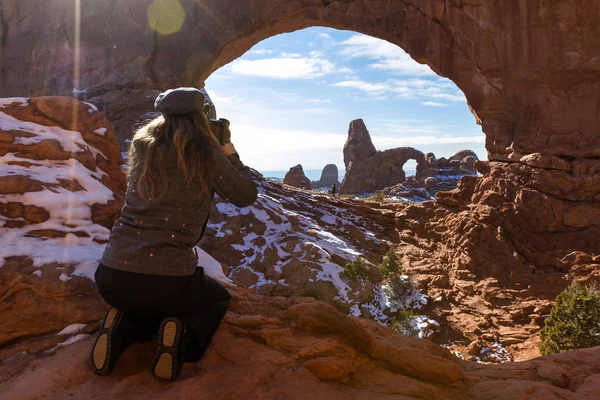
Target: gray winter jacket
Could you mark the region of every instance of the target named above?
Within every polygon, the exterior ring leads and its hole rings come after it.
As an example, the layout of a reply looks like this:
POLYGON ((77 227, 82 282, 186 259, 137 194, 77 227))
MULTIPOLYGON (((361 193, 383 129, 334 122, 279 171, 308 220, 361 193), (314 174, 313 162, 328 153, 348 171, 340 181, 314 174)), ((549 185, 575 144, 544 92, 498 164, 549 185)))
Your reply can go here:
POLYGON ((178 170, 175 150, 171 148, 166 159, 168 189, 165 195, 159 199, 145 201, 140 198, 136 190, 139 173, 139 168, 134 169, 131 174, 121 215, 113 227, 109 242, 100 263, 115 269, 143 274, 181 276, 192 275, 198 262, 193 250, 194 246, 200 239, 209 216, 214 191, 224 200, 230 202, 239 207, 244 207, 253 203, 257 197, 257 190, 252 180, 249 168, 243 165, 237 154, 226 156, 218 150, 212 150, 212 160, 211 169, 215 177, 213 187, 209 195, 201 194, 200 182, 194 182, 187 191, 184 175, 178 170))

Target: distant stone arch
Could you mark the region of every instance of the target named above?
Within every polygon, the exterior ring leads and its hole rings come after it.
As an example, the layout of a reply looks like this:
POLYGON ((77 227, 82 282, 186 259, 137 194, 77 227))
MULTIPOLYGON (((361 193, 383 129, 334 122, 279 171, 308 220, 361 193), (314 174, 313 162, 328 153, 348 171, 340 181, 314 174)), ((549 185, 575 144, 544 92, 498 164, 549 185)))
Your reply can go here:
POLYGON ((377 151, 371 140, 369 132, 363 120, 358 118, 349 124, 348 137, 343 149, 346 172, 340 188, 340 194, 363 193, 361 192, 371 193, 377 190, 393 186, 406 180, 406 174, 403 168, 406 162, 411 159, 417 161, 417 179, 429 169, 429 165, 424 153, 411 147, 402 147, 381 151, 377 151))

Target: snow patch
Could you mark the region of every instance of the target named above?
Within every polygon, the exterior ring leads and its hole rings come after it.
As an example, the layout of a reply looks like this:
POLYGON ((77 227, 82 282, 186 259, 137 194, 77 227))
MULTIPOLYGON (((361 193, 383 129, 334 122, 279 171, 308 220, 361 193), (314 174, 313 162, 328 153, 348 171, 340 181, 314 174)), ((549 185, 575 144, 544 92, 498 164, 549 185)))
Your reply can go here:
MULTIPOLYGON (((243 236, 241 244, 232 244, 233 248, 247 255, 240 264, 232 267, 232 273, 238 268, 247 268, 257 275, 259 280, 257 284, 253 285, 253 289, 257 289, 268 283, 279 283, 265 278, 264 273, 259 272, 252 268, 253 264, 263 262, 266 252, 270 250, 278 253, 278 259, 273 266, 276 272, 281 273, 283 267, 293 258, 298 258, 312 261, 314 266, 313 270, 318 280, 331 282, 336 288, 338 292, 337 298, 349 302, 348 294, 351 289, 340 276, 344 269, 330 260, 333 254, 345 259, 355 260, 361 253, 346 241, 328 231, 326 227, 322 225, 322 220, 316 221, 310 216, 290 210, 283 202, 294 204, 296 199, 284 196, 279 200, 265 193, 265 188, 259 184, 259 193, 257 201, 249 207, 239 208, 229 203, 219 202, 216 206, 220 213, 228 217, 243 216, 253 214, 259 222, 265 225, 265 231, 260 236, 262 244, 256 244, 259 237, 255 232, 243 236), (286 251, 292 240, 303 245, 294 247, 293 252, 286 251), (269 212, 277 216, 281 221, 274 222, 271 218, 269 212)), ((352 224, 352 222, 330 214, 327 218, 329 223, 352 224)), ((223 226, 219 225, 215 236, 220 237, 223 226)), ((306 199, 315 201, 314 196, 306 195, 306 199)))
POLYGON ((508 350, 506 350, 500 342, 496 341, 488 345, 483 346, 480 350, 479 355, 474 359, 478 362, 490 362, 501 363, 514 361, 513 360, 512 356, 508 350))
POLYGON ((420 309, 427 304, 429 297, 421 292, 418 288, 414 287, 409 276, 404 275, 398 278, 396 282, 387 281, 381 285, 382 293, 382 301, 385 308, 389 308, 391 312, 397 312, 398 310, 415 309, 420 309))
MULTIPOLYGON (((82 102, 85 104, 89 106, 90 108, 91 106, 92 111, 98 112, 99 111, 97 107, 93 104, 88 102, 82 102)), ((88 112, 90 112, 89 109, 88 112)))
POLYGON ((236 286, 233 281, 226 276, 223 272, 221 264, 211 256, 199 247, 195 247, 195 250, 198 257, 198 266, 203 268, 206 275, 211 277, 216 280, 225 284, 233 286, 236 286))
POLYGON ((46 140, 50 140, 57 141, 65 152, 71 152, 75 153, 89 150, 96 157, 99 153, 106 159, 108 158, 97 149, 87 143, 83 138, 81 133, 77 131, 67 130, 57 126, 46 126, 27 121, 23 121, 13 117, 0 111, 0 130, 10 131, 10 130, 27 132, 36 134, 35 136, 27 137, 16 137, 13 142, 16 144, 30 145, 39 143, 46 140))
MULTIPOLYGON (((5 228, 7 217, 0 217, 0 234, 4 244, 0 248, 0 269, 8 257, 28 256, 36 268, 46 264, 57 263, 73 267, 73 273, 62 273, 59 278, 62 282, 69 280, 74 276, 81 276, 93 279, 94 273, 106 245, 100 243, 108 241, 110 230, 93 222, 91 208, 95 204, 105 204, 115 199, 112 191, 102 184, 101 180, 107 174, 98 168, 94 171, 89 170, 80 162, 74 158, 66 160, 38 160, 21 158, 12 152, 0 157, 0 176, 22 176, 42 183, 42 190, 20 194, 12 194, 0 195, 0 204, 13 202, 37 207, 46 210, 50 218, 44 222, 28 224, 20 228, 5 228), (62 232, 64 237, 42 238, 31 235, 31 231, 48 230, 62 232), (71 191, 62 187, 59 179, 77 182, 83 190, 71 191)), ((0 129, 21 131, 36 134, 31 137, 17 137, 15 141, 27 145, 39 143, 45 140, 53 140, 58 142, 64 151, 73 152, 91 151, 95 156, 102 153, 85 142, 80 132, 66 130, 59 127, 49 127, 17 119, 0 111, 0 129)), ((36 270, 33 274, 42 277, 42 270, 36 270)), ((8 101, 3 98, 2 105, 8 101)))
POLYGON ((19 352, 11 356, 6 359, 2 360, 0 360, 0 365, 6 365, 12 361, 20 356, 27 356, 29 353, 25 351, 21 351, 23 352, 19 352))
POLYGON ((52 353, 60 348, 66 347, 77 342, 82 340, 90 336, 91 335, 85 334, 78 334, 78 335, 70 337, 70 338, 60 343, 56 346, 50 349, 45 351, 44 353, 49 354, 47 353, 52 353))
POLYGON ((10 106, 18 106, 22 107, 27 106, 30 104, 28 102, 29 98, 21 97, 14 97, 10 98, 0 98, 0 108, 7 108, 10 106), (19 103, 21 104, 16 104, 19 103))
POLYGON ((77 324, 73 324, 66 327, 58 333, 56 334, 59 335, 71 335, 77 333, 78 333, 82 330, 88 325, 84 324, 81 324, 75 323, 77 324))
POLYGON ((358 305, 356 303, 352 305, 349 310, 349 315, 353 316, 358 317, 362 315, 362 313, 358 305))
POLYGON ((419 316, 415 317, 414 328, 417 332, 417 338, 426 338, 430 337, 434 333, 439 331, 440 325, 438 322, 424 315, 419 316))

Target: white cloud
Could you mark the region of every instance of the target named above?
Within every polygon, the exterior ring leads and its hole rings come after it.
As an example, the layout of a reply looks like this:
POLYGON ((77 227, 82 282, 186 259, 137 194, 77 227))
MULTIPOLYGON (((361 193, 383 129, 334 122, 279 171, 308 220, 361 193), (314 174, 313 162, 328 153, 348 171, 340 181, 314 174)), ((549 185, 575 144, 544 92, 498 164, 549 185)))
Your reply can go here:
POLYGON ((337 72, 341 74, 354 74, 357 72, 353 69, 348 67, 342 67, 337 69, 337 72))
POLYGON ((438 94, 433 94, 430 96, 437 99, 441 99, 456 102, 464 102, 466 101, 465 97, 462 93, 460 94, 436 93, 438 94))
POLYGON ((384 94, 389 93, 396 94, 397 98, 414 99, 420 100, 424 105, 431 106, 441 106, 445 104, 441 101, 458 102, 465 102, 466 100, 463 94, 453 84, 449 85, 443 82, 424 79, 412 79, 404 80, 392 79, 387 81, 371 83, 360 80, 352 80, 342 81, 334 84, 332 86, 357 89, 366 92, 369 96, 380 97, 384 94))
POLYGON ((446 107, 447 105, 447 104, 431 101, 428 101, 420 103, 426 106, 435 107, 446 107))
POLYGON ((303 57, 302 54, 298 53, 292 53, 282 52, 280 55, 281 58, 301 58, 303 57))
POLYGON ((209 94, 210 99, 215 105, 222 104, 229 104, 235 102, 242 102, 246 101, 246 100, 236 95, 230 96, 222 96, 218 93, 212 90, 209 94))
POLYGON ((383 137, 388 136, 390 133, 411 135, 416 134, 423 134, 423 136, 447 137, 449 132, 454 132, 458 129, 455 125, 445 124, 436 124, 429 121, 417 119, 381 119, 372 123, 370 129, 373 134, 383 137))
POLYGON ((296 55, 291 55, 294 57, 287 57, 271 58, 256 60, 240 60, 236 61, 231 64, 231 69, 233 73, 241 75, 279 79, 310 79, 327 75, 335 72, 335 65, 326 59, 296 57, 296 55))
POLYGON ((333 84, 333 86, 339 87, 350 88, 358 89, 372 94, 377 94, 382 93, 389 90, 388 86, 382 83, 369 83, 364 81, 356 80, 350 80, 348 81, 344 81, 333 84))
POLYGON ((380 70, 399 75, 428 76, 434 76, 435 74, 429 67, 418 63, 409 56, 403 49, 398 46, 383 40, 360 34, 357 34, 340 43, 342 47, 338 54, 352 58, 366 58, 377 61, 368 66, 373 69, 380 70))
POLYGON ((262 55, 273 54, 274 52, 273 50, 265 49, 259 49, 257 50, 252 50, 247 53, 249 55, 262 55))
POLYGON ((325 33, 321 33, 317 36, 324 39, 331 39, 331 36, 329 34, 325 33))

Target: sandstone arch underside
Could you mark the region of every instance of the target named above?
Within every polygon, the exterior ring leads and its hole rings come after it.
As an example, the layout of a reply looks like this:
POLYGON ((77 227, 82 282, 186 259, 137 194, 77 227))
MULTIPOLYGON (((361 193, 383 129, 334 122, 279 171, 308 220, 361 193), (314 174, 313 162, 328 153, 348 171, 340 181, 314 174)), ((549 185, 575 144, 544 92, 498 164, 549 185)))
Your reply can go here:
MULTIPOLYGON (((569 7, 550 1, 517 1, 410 0, 398 1, 362 0, 333 1, 327 0, 257 0, 251 1, 181 0, 186 15, 181 30, 166 37, 155 32, 148 22, 147 10, 152 0, 82 2, 80 70, 79 88, 94 88, 93 94, 142 88, 161 89, 177 85, 198 85, 214 70, 238 57, 259 41, 274 35, 316 25, 356 31, 384 39, 400 46, 419 62, 428 64, 437 73, 454 81, 465 94, 486 135, 490 159, 510 159, 516 161, 525 154, 536 153, 574 158, 600 156, 597 128, 600 124, 598 94, 600 71, 600 42, 596 17, 600 12, 600 5, 591 1, 569 2, 569 7)), ((57 2, 4 0, 0 14, 2 67, 0 74, 0 95, 47 94, 69 94, 74 86, 75 9, 71 0, 57 2)), ((108 109, 113 99, 106 99, 108 109)))
POLYGON ((435 203, 411 207, 395 216, 396 227, 403 242, 414 247, 403 249, 405 256, 434 257, 437 269, 433 272, 431 259, 426 263, 413 262, 409 269, 431 287, 452 290, 452 296, 481 295, 486 304, 471 321, 463 321, 457 312, 449 323, 477 336, 478 324, 504 325, 485 315, 505 306, 499 318, 523 325, 529 314, 548 310, 518 308, 525 298, 538 297, 551 301, 572 277, 600 280, 600 22, 600 3, 593 1, 509 0, 179 0, 186 14, 179 32, 164 37, 149 27, 147 10, 152 0, 110 0, 82 1, 81 53, 75 52, 74 1, 4 0, 0 3, 0 96, 69 95, 74 87, 88 89, 81 96, 97 105, 115 125, 118 138, 126 138, 135 120, 151 109, 156 90, 182 85, 198 86, 216 69, 240 56, 258 42, 273 35, 316 25, 356 31, 396 43, 418 61, 459 85, 485 134, 489 163, 478 164, 483 177, 464 177, 457 191, 439 193, 435 203), (76 53, 80 75, 75 78, 76 53))

